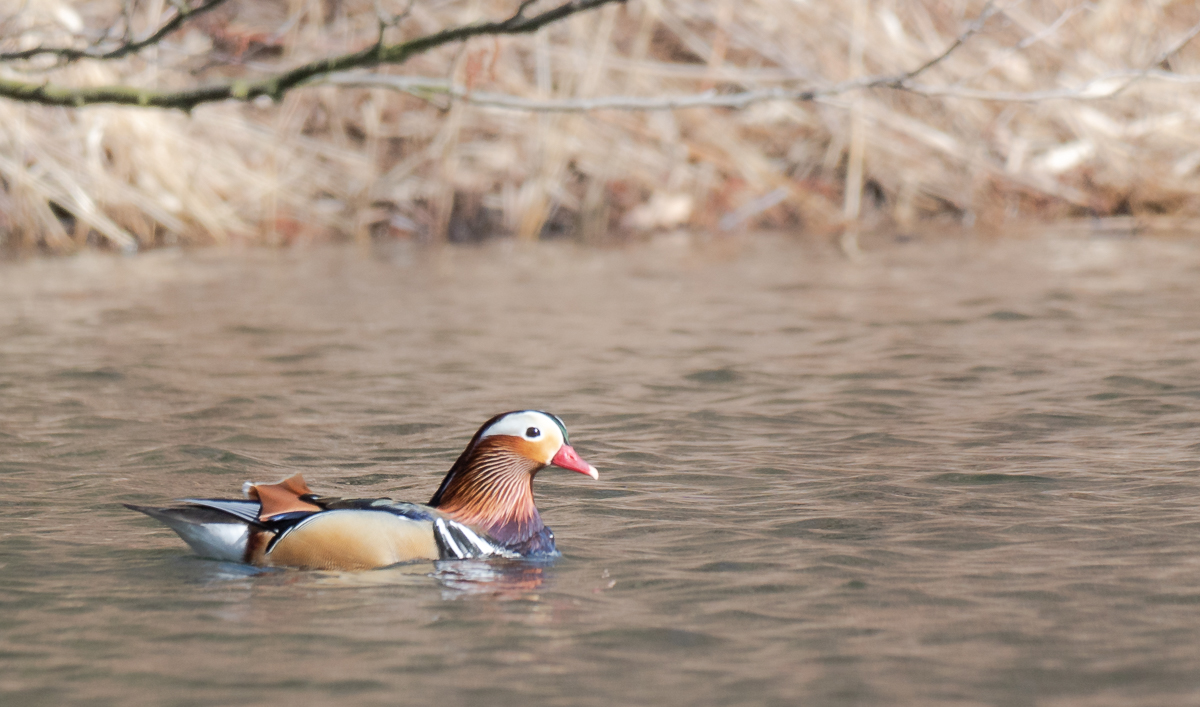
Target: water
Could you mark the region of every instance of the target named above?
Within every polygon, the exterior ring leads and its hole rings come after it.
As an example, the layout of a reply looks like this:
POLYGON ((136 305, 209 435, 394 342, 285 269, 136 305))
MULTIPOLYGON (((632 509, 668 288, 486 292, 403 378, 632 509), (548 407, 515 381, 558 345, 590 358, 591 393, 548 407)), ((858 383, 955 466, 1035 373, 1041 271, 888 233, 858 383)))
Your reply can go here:
POLYGON ((1048 238, 998 244, 944 242, 888 247, 852 264, 823 249, 764 240, 688 244, 671 238, 627 251, 585 251, 569 247, 173 254, 0 264, 0 702, 6 705, 661 705, 1168 705, 1200 703, 1200 293, 1200 242, 1048 238), (578 451, 601 470, 600 481, 549 470, 538 478, 539 505, 565 556, 554 565, 426 564, 365 573, 262 572, 193 558, 173 534, 118 504, 236 493, 244 479, 273 480, 298 470, 322 493, 426 500, 475 428, 493 413, 529 406, 564 417, 578 451))

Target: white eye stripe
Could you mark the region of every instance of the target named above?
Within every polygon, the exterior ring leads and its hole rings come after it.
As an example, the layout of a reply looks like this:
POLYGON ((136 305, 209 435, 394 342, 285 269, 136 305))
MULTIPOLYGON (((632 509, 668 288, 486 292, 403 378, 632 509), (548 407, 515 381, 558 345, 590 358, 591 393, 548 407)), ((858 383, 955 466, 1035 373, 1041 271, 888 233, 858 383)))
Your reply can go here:
POLYGON ((555 455, 565 442, 563 431, 556 419, 546 413, 534 410, 511 412, 495 422, 483 431, 481 439, 497 435, 513 436, 533 443, 544 458, 537 459, 540 463, 549 464, 555 455), (531 430, 539 432, 537 436, 528 435, 531 430))
POLYGON ((509 414, 494 423, 483 432, 482 437, 486 438, 495 435, 505 435, 519 437, 527 439, 557 439, 561 445, 563 439, 557 423, 547 414, 537 411, 529 410, 509 414), (532 429, 540 433, 535 436, 527 434, 532 429))

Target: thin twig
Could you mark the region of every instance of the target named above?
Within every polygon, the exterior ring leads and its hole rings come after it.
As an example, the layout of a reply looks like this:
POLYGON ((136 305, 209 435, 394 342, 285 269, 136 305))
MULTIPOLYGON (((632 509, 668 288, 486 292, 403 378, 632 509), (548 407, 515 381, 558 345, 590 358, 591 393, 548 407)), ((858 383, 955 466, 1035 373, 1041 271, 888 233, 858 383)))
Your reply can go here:
POLYGON ((1125 70, 1104 73, 1074 88, 1052 89, 1037 91, 992 91, 955 86, 937 86, 918 84, 906 84, 902 90, 929 96, 944 96, 986 101, 1013 103, 1055 100, 1067 100, 1086 101, 1113 98, 1136 83, 1143 80, 1154 80, 1187 85, 1200 84, 1200 75, 1157 70, 1125 70))
POLYGON ((954 85, 961 85, 970 80, 975 80, 987 74, 994 68, 1000 65, 1012 55, 1020 52, 1055 34, 1073 17, 1077 14, 1095 9, 1093 3, 1086 3, 1067 9, 1053 22, 1037 32, 1026 37, 1015 44, 991 56, 986 65, 969 76, 965 76, 956 81, 954 85))
POLYGON ((393 15, 385 10, 382 5, 382 0, 373 0, 376 15, 381 26, 386 27, 391 27, 399 25, 402 22, 410 15, 414 7, 416 0, 409 0, 405 8, 401 13, 393 15))
MULTIPOLYGON (((842 82, 828 86, 802 89, 770 88, 731 93, 706 92, 653 97, 619 96, 567 99, 537 99, 508 94, 473 90, 438 78, 369 74, 331 74, 310 83, 366 88, 387 88, 404 92, 428 100, 435 96, 444 96, 482 107, 538 112, 587 112, 600 110, 659 111, 692 108, 716 108, 739 109, 753 104, 773 101, 808 102, 833 97, 857 90, 877 88, 895 88, 896 76, 887 75, 842 82)), ((992 91, 956 86, 942 86, 904 82, 897 90, 923 95, 962 98, 985 101, 1014 103, 1053 100, 1074 100, 1085 101, 1111 98, 1128 86, 1129 80, 1149 79, 1184 84, 1200 84, 1200 76, 1163 71, 1131 70, 1107 73, 1074 88, 1022 92, 992 91)))
POLYGON ((989 0, 979 15, 943 52, 916 68, 902 75, 897 81, 908 81, 920 75, 929 69, 943 61, 956 51, 973 36, 982 30, 985 24, 997 10, 991 0, 989 0))
POLYGON ((1168 47, 1154 59, 1150 66, 1158 66, 1167 61, 1179 52, 1198 35, 1200 35, 1200 22, 1190 28, 1180 39, 1168 47))
POLYGON ((187 21, 210 11, 227 2, 227 0, 208 0, 192 9, 186 9, 186 5, 171 3, 176 9, 174 16, 149 35, 140 40, 132 41, 132 11, 130 2, 124 3, 124 27, 121 43, 113 49, 102 51, 93 46, 86 49, 79 49, 67 47, 36 47, 24 50, 0 53, 0 62, 25 60, 40 56, 56 56, 60 61, 69 62, 85 59, 112 60, 122 58, 159 43, 167 36, 177 30, 187 21))
POLYGON ((531 6, 537 3, 540 0, 523 0, 518 7, 515 13, 514 12, 514 17, 523 17, 526 10, 531 6))
POLYGON ((122 15, 123 23, 121 41, 123 45, 127 45, 132 42, 133 30, 134 0, 123 0, 122 7, 122 15))

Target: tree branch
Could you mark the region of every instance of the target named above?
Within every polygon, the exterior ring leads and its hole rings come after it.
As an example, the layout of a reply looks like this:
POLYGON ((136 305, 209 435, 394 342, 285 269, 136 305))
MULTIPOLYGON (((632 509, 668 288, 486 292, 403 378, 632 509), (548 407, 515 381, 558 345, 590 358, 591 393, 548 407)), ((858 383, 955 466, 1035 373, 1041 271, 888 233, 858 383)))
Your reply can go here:
POLYGON ((364 88, 388 88, 426 99, 436 95, 442 95, 474 105, 485 107, 536 112, 588 112, 600 110, 655 111, 702 107, 740 109, 753 104, 772 101, 809 102, 833 97, 857 90, 885 87, 927 96, 953 97, 984 101, 1014 103, 1053 100, 1099 100, 1113 97, 1138 80, 1155 80, 1188 85, 1200 83, 1200 75, 1148 70, 1129 70, 1105 73, 1076 87, 1035 91, 992 91, 959 86, 940 86, 909 82, 901 76, 889 75, 876 76, 819 87, 800 89, 770 88, 728 93, 707 92, 649 97, 619 95, 572 99, 537 99, 501 93, 477 91, 436 78, 366 74, 332 74, 315 83, 364 88))
MULTIPOLYGON (((712 90, 694 94, 652 97, 616 96, 573 99, 533 99, 507 94, 473 91, 443 80, 420 77, 368 74, 329 73, 314 82, 344 86, 371 87, 386 87, 427 99, 432 95, 444 95, 476 105, 539 112, 582 112, 607 109, 644 111, 667 110, 697 107, 713 107, 739 109, 755 103, 770 101, 811 101, 856 90, 884 87, 914 91, 911 80, 949 57, 980 31, 996 10, 990 1, 965 30, 942 52, 915 68, 904 73, 862 77, 827 86, 796 89, 779 87, 730 93, 718 93, 712 90)), ((526 6, 534 0, 525 0, 511 20, 518 19, 526 6)))
MULTIPOLYGON (((940 54, 932 58, 916 68, 907 72, 898 78, 898 82, 910 81, 934 66, 942 62, 962 46, 974 35, 981 31, 988 20, 997 10, 989 0, 977 18, 940 54)), ((895 87, 900 88, 899 83, 895 87)))
POLYGON ((168 35, 174 32, 189 20, 210 11, 228 1, 226 0, 209 0, 191 9, 183 1, 170 3, 176 10, 175 15, 156 30, 141 40, 134 41, 129 38, 130 26, 128 3, 126 7, 124 36, 119 46, 103 52, 94 46, 87 49, 80 49, 65 47, 36 47, 24 50, 0 53, 0 62, 27 60, 38 56, 51 55, 65 62, 70 62, 85 59, 112 60, 122 58, 158 43, 168 35))
MULTIPOLYGON (((953 97, 985 101, 1014 103, 1053 100, 1097 100, 1111 98, 1140 80, 1154 80, 1188 85, 1200 83, 1200 75, 1182 74, 1153 68, 1177 53, 1200 33, 1200 22, 1159 54, 1148 68, 1113 71, 1098 75, 1074 87, 1032 91, 994 91, 965 87, 959 83, 943 86, 913 82, 914 78, 947 59, 972 36, 980 32, 986 22, 997 10, 989 3, 975 20, 941 53, 917 67, 901 74, 869 76, 828 85, 797 89, 778 87, 728 93, 706 92, 652 97, 618 96, 566 99, 536 99, 508 94, 473 90, 442 79, 423 77, 370 74, 332 73, 313 82, 347 87, 388 88, 426 99, 440 95, 478 106, 534 112, 586 112, 600 110, 655 111, 702 107, 740 109, 756 103, 772 101, 808 102, 833 97, 856 90, 888 88, 929 96, 953 97)), ((1059 26, 1076 11, 1067 10, 1051 28, 1059 26)), ((1022 43, 1027 44, 1043 37, 1039 36, 1022 43)))
MULTIPOLYGON (((517 12, 504 20, 455 27, 407 41, 389 45, 379 42, 359 51, 314 61, 277 74, 254 80, 241 80, 181 91, 160 91, 124 86, 106 86, 91 88, 75 88, 52 84, 0 79, 0 96, 38 104, 76 107, 102 103, 191 110, 200 104, 230 99, 248 101, 264 95, 278 100, 289 90, 320 76, 335 72, 386 64, 402 64, 410 58, 440 46, 478 36, 529 33, 577 13, 622 0, 568 0, 561 5, 531 16, 523 15, 530 3, 523 2, 517 12)), ((212 6, 225 0, 210 0, 212 6)))

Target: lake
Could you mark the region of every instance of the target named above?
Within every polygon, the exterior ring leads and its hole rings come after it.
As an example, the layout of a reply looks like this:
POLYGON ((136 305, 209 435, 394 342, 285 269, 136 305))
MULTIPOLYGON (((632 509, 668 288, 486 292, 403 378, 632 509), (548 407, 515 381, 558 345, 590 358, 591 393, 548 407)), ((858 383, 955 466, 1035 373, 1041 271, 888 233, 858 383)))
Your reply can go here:
POLYGON ((0 263, 0 703, 15 705, 1048 705, 1183 705, 1200 700, 1200 240, 1042 237, 995 242, 966 238, 886 245, 851 263, 830 248, 778 239, 691 239, 678 235, 623 249, 495 244, 475 248, 317 247, 287 251, 154 252, 131 258, 97 255, 0 263), (600 481, 548 468, 535 483, 540 509, 564 556, 554 563, 424 563, 361 573, 266 571, 197 559, 171 531, 119 505, 239 494, 243 480, 273 481, 298 471, 318 493, 426 501, 475 430, 493 413, 541 408, 564 418, 577 451, 600 469, 600 481))

